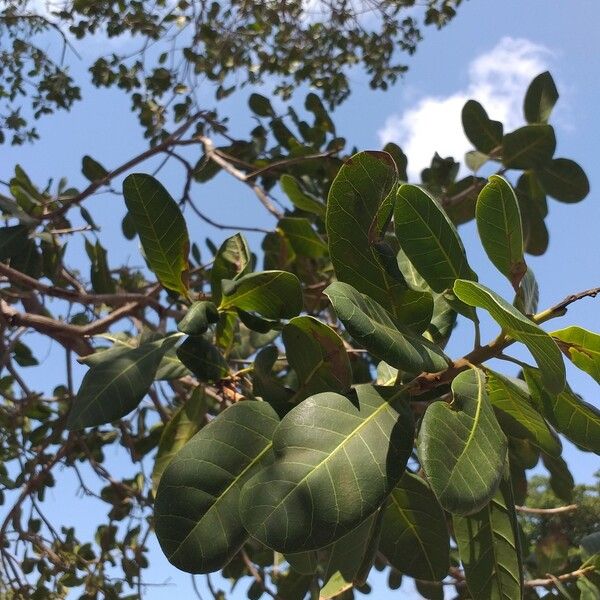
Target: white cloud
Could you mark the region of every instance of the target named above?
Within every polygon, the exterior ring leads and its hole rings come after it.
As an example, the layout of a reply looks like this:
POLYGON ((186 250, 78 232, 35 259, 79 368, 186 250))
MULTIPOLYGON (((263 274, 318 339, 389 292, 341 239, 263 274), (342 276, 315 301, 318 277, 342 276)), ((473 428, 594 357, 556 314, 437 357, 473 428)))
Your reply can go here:
POLYGON ((422 169, 430 164, 434 151, 443 156, 452 156, 457 160, 462 160, 464 153, 472 147, 464 135, 461 124, 461 110, 466 101, 472 98, 482 103, 491 118, 502 121, 507 131, 523 124, 522 109, 523 97, 529 83, 534 76, 547 69, 550 52, 547 48, 527 40, 504 37, 492 50, 475 58, 469 65, 469 82, 466 88, 445 97, 427 95, 401 114, 388 117, 383 128, 377 132, 382 144, 392 141, 398 143, 409 157, 409 177, 417 179, 422 169))

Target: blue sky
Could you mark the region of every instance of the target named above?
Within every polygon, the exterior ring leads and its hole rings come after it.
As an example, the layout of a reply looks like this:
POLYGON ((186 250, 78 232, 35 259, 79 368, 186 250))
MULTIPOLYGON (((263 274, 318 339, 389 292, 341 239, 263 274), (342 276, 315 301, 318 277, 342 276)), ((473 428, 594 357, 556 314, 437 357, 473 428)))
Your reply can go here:
MULTIPOLYGON (((528 81, 539 72, 550 69, 562 94, 552 119, 558 138, 557 155, 576 159, 588 173, 592 191, 586 200, 576 205, 564 205, 550 199, 550 214, 547 222, 551 235, 549 251, 542 257, 527 259, 541 286, 540 307, 550 306, 570 293, 600 285, 600 245, 598 240, 600 167, 596 147, 600 132, 600 42, 597 33, 597 0, 575 0, 549 3, 545 0, 471 0, 463 4, 456 19, 442 32, 428 30, 404 80, 386 93, 370 91, 361 73, 352 73, 353 95, 333 116, 339 132, 360 149, 380 148, 384 141, 398 141, 409 155, 409 172, 417 174, 435 151, 458 158, 469 148, 463 137, 460 122, 460 108, 469 97, 480 99, 490 114, 515 128, 522 123, 522 98, 528 81)), ((84 88, 84 100, 70 113, 51 116, 40 123, 41 141, 20 148, 0 147, 0 179, 7 180, 17 162, 39 183, 66 175, 73 185, 84 187, 79 165, 83 154, 90 154, 110 169, 145 149, 145 142, 124 96, 112 91, 84 88)), ((205 212, 221 222, 242 222, 269 227, 275 224, 240 183, 221 175, 208 185, 193 187, 193 198, 205 212)), ((108 248, 111 264, 142 262, 135 242, 123 242, 120 237, 120 217, 125 213, 121 198, 102 193, 85 204, 103 228, 100 238, 108 248)), ((67 474, 50 503, 53 517, 82 528, 82 534, 89 526, 88 512, 99 509, 91 501, 75 499, 76 484, 67 474)), ((154 545, 150 582, 170 582, 172 586, 148 588, 146 599, 160 600, 178 593, 191 598, 189 577, 171 568, 154 545)), ((485 284, 510 297, 509 285, 495 272, 481 249, 472 223, 461 228, 471 265, 485 284)), ((600 332, 600 304, 588 299, 573 306, 566 317, 549 325, 549 329, 576 324, 600 332)), ((46 358, 44 364, 28 371, 32 387, 42 388, 61 381, 48 381, 52 368, 63 364, 55 346, 40 345, 36 349, 37 358, 46 358)), ((233 131, 243 135, 253 126, 245 106, 249 91, 234 95, 223 104, 223 113, 230 114, 233 131)), ((578 451, 566 443, 566 454, 578 482, 586 482, 600 466, 598 458, 578 451)), ((568 366, 569 381, 576 391, 598 407, 597 388, 592 379, 568 366)), ((191 239, 202 245, 207 235, 217 242, 228 234, 210 228, 190 215, 188 221, 191 239)), ((456 334, 449 352, 457 354, 469 349, 473 332, 463 323, 456 334)), ((176 165, 168 165, 159 177, 175 196, 181 186, 181 173, 176 165)), ((99 52, 96 41, 78 48, 85 59, 75 69, 84 69, 86 58, 99 52)), ((380 576, 375 577, 374 599, 388 597, 380 576)), ((72 257, 83 251, 82 238, 70 242, 72 257)), ((483 340, 494 335, 495 326, 485 322, 483 340)), ((109 457, 117 469, 123 466, 117 455, 109 457)), ((246 585, 230 597, 244 598, 246 585)), ((227 591, 229 585, 215 577, 215 582, 227 591)), ((148 162, 141 169, 151 171, 154 165, 148 162)), ((249 234, 250 241, 256 244, 259 239, 249 234)))

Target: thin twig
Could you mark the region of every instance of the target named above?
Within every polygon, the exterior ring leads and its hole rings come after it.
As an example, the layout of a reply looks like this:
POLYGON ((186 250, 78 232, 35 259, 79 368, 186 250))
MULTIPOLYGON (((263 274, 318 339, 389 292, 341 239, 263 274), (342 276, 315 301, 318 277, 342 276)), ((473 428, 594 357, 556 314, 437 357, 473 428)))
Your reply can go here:
POLYGON ((578 505, 574 504, 564 506, 552 508, 535 508, 523 506, 515 506, 515 509, 521 513, 537 515, 550 515, 561 514, 565 513, 572 512, 578 509, 578 505))

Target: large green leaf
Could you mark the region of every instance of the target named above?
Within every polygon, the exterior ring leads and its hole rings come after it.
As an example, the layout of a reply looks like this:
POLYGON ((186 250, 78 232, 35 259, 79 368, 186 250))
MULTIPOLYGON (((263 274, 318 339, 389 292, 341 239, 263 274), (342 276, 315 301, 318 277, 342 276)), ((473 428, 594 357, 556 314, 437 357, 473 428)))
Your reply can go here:
POLYGON ((445 515, 437 500, 423 479, 407 471, 393 491, 384 512, 380 545, 380 549, 393 567, 402 573, 418 579, 430 581, 438 581, 446 577, 449 567, 449 538, 445 515))
POLYGON ((600 335, 576 326, 572 326, 564 329, 549 333, 556 341, 565 354, 575 365, 593 377, 600 384, 600 335))
POLYGON ((148 263, 162 285, 168 289, 179 293, 184 296, 188 295, 187 281, 189 242, 185 221, 177 204, 162 185, 153 177, 146 174, 137 173, 127 176, 123 183, 123 193, 126 205, 137 232, 148 263))
POLYGON ((505 178, 493 174, 486 185, 479 194, 476 207, 476 215, 477 225, 482 244, 490 260, 502 274, 506 276, 517 291, 527 268, 524 258, 524 247, 523 232, 519 207, 515 193, 505 178))
POLYGON ((284 271, 265 271, 256 273, 251 273, 232 280, 225 280, 223 284, 223 295, 219 309, 225 310, 235 308, 250 312, 255 312, 267 319, 291 318, 301 312, 303 305, 302 289, 298 278, 292 273, 284 271))
POLYGON ((241 487, 264 464, 270 460, 273 433, 279 421, 277 415, 267 403, 255 401, 241 401, 229 407, 196 434, 176 455, 162 475, 155 502, 155 528, 161 548, 171 563, 185 571, 195 573, 210 572, 225 566, 246 540, 247 534, 241 522, 238 507, 241 487))
POLYGON ((84 377, 67 419, 67 428, 74 430, 111 422, 123 417, 138 406, 153 382, 158 367, 164 354, 177 342, 179 336, 172 336, 144 344, 130 349, 119 349, 104 351, 102 355, 112 352, 111 356, 101 356, 102 360, 88 371, 84 377))
POLYGON ((414 334, 396 324, 390 315, 375 301, 369 297, 358 292, 348 284, 334 281, 324 292, 329 298, 337 315, 353 338, 376 357, 395 367, 411 373, 418 373, 423 371, 436 372, 444 369, 449 365, 449 360, 439 347, 422 337, 414 334))
POLYGON ((578 202, 584 199, 589 192, 590 187, 588 179, 582 168, 574 161, 564 158, 556 158, 536 172, 546 193, 560 201, 570 203, 578 202))
POLYGON ((549 72, 545 71, 534 78, 530 84, 526 93, 524 103, 524 111, 525 117, 528 123, 544 123, 548 121, 551 112, 559 97, 553 78, 549 72))
POLYGON ((403 251, 419 273, 434 291, 440 293, 451 288, 457 278, 477 278, 468 264, 463 245, 454 226, 436 200, 424 190, 414 185, 404 184, 398 191, 394 213, 394 222, 397 239, 403 251))
POLYGON ((356 527, 379 507, 400 479, 413 446, 413 430, 412 415, 406 399, 395 390, 366 384, 357 386, 354 394, 346 397, 330 391, 312 396, 290 411, 282 420, 273 437, 275 462, 253 477, 243 488, 241 498, 241 511, 243 522, 251 536, 277 551, 295 552, 320 548, 332 543, 356 527))
POLYGON ((455 537, 457 541, 460 557, 464 567, 466 582, 472 598, 479 600, 521 600, 523 596, 523 580, 514 502, 509 482, 505 480, 489 504, 473 515, 467 517, 461 516, 454 516, 453 520, 455 537))
POLYGON ((169 463, 177 453, 187 442, 194 435, 199 431, 204 424, 204 419, 209 407, 206 396, 202 387, 198 386, 184 405, 177 410, 163 430, 159 444, 152 473, 152 488, 155 495, 162 475, 169 463))
POLYGON ((487 388, 490 400, 495 410, 499 422, 507 434, 522 439, 528 439, 545 452, 553 456, 560 456, 562 448, 560 441, 550 429, 541 415, 532 407, 530 398, 526 390, 518 383, 488 369, 487 374, 487 388))
POLYGON ((309 316, 294 317, 283 329, 282 336, 288 362, 298 376, 298 387, 296 393, 296 399, 302 399, 319 392, 330 391, 345 393, 349 390, 352 380, 352 372, 350 362, 342 340, 332 328, 309 316))
POLYGON ((491 120, 488 116, 483 106, 478 102, 474 100, 469 100, 464 106, 462 110, 462 122, 464 131, 466 136, 476 149, 485 154, 489 154, 493 150, 502 144, 503 128, 502 122, 491 120))
POLYGON ((348 159, 339 171, 329 191, 326 221, 330 256, 338 280, 352 285, 360 292, 371 297, 403 323, 421 331, 426 327, 431 316, 432 301, 428 293, 411 290, 397 267, 393 253, 384 240, 385 230, 391 218, 397 185, 397 176, 395 164, 391 156, 385 152, 361 152, 348 159))
POLYGON ((215 256, 211 272, 211 280, 212 300, 216 305, 220 302, 222 294, 222 280, 225 279, 229 280, 247 273, 251 270, 251 255, 246 240, 242 235, 238 233, 226 239, 220 247, 215 256))
POLYGON ((454 287, 455 293, 464 303, 487 310, 494 319, 508 335, 526 345, 541 369, 545 385, 550 391, 558 393, 565 387, 565 368, 559 348, 550 336, 537 325, 490 289, 480 284, 463 280, 457 280, 454 287))
POLYGON ((278 227, 285 235, 296 254, 302 256, 313 258, 318 258, 327 254, 327 246, 311 225, 307 218, 285 217, 278 222, 278 227))
POLYGON ((586 402, 574 393, 568 386, 559 394, 551 394, 543 384, 543 377, 540 372, 527 366, 524 370, 528 386, 537 408, 550 422, 554 427, 574 443, 584 448, 600 454, 600 412, 597 408, 586 402))
POLYGON ((485 376, 482 370, 473 368, 459 374, 452 382, 453 402, 449 404, 439 401, 428 406, 422 421, 418 441, 418 450, 420 459, 432 489, 444 509, 455 514, 468 514, 479 510, 488 503, 498 487, 507 453, 507 440, 497 421, 487 394, 485 376))
POLYGON ((503 141, 503 151, 502 160, 505 167, 515 169, 529 169, 543 166, 551 161, 556 147, 556 140, 554 130, 551 125, 540 124, 524 126, 504 136, 503 141))
POLYGON ((226 377, 229 373, 229 365, 217 347, 211 343, 202 336, 188 336, 177 350, 177 356, 181 362, 203 382, 215 382, 226 377))

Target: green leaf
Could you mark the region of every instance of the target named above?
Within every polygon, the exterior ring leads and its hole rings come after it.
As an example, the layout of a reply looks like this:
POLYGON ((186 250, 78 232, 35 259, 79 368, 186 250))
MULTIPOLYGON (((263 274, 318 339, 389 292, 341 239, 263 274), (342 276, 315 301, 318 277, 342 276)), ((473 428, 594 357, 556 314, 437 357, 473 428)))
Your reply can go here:
POLYGON ((3 261, 14 257, 23 252, 24 249, 27 245, 29 240, 28 238, 29 228, 23 225, 13 225, 15 226, 1 227, 0 230, 0 260, 3 261))
POLYGON ((292 273, 284 271, 263 271, 242 276, 223 284, 223 294, 219 308, 225 310, 236 308, 251 312, 255 312, 268 319, 290 318, 300 313, 303 307, 302 289, 298 278, 292 273))
POLYGON ((327 254, 327 246, 325 243, 313 228, 308 220, 304 218, 289 217, 285 217, 279 220, 278 226, 284 234, 290 243, 295 253, 301 256, 313 258, 318 258, 327 254))
POLYGON ((299 383, 296 393, 296 399, 303 399, 313 394, 328 391, 343 393, 348 392, 352 381, 352 372, 349 359, 342 340, 333 329, 310 316, 301 316, 293 318, 283 329, 282 338, 286 351, 287 360, 298 376, 299 383))
POLYGON ((177 356, 184 365, 197 376, 199 380, 205 382, 215 382, 228 376, 229 374, 229 367, 227 362, 217 347, 208 341, 202 336, 188 336, 177 350, 177 356))
POLYGON ((266 402, 242 401, 231 406, 198 432, 178 453, 162 475, 155 502, 155 529, 161 548, 171 563, 182 570, 193 573, 206 573, 222 568, 238 551, 248 537, 240 519, 238 508, 241 489, 245 482, 270 460, 273 433, 278 423, 278 416, 266 402))
POLYGON ((474 100, 469 100, 464 106, 462 110, 462 122, 464 131, 466 136, 476 149, 485 154, 489 154, 496 148, 502 144, 503 126, 501 122, 492 120, 489 117, 483 106, 478 102, 474 100))
POLYGON ((454 531, 461 560, 463 564, 468 588, 472 597, 478 600, 521 600, 523 596, 523 580, 514 502, 509 482, 505 480, 489 504, 475 514, 467 517, 457 516, 453 517, 454 531))
POLYGON ((334 282, 328 286, 324 292, 329 298, 337 315, 353 338, 376 357, 396 368, 400 368, 408 373, 435 372, 445 369, 449 364, 449 360, 439 347, 422 337, 416 335, 395 323, 391 316, 376 302, 369 297, 358 292, 350 285, 340 282, 334 282))
POLYGON ((233 279, 238 276, 242 276, 251 271, 251 255, 246 240, 242 235, 238 233, 225 240, 220 247, 214 259, 213 266, 211 270, 211 279, 212 301, 218 305, 221 300, 222 294, 222 280, 226 279, 228 280, 233 279))
POLYGON ((161 436, 152 473, 152 486, 153 492, 155 495, 163 473, 172 459, 179 451, 204 425, 204 419, 209 407, 203 388, 198 385, 187 402, 177 410, 165 427, 161 436))
POLYGON ((524 371, 528 387, 538 410, 544 415, 555 428, 574 443, 581 447, 594 452, 600 455, 600 411, 590 404, 585 402, 579 397, 567 386, 561 393, 552 394, 543 383, 543 375, 538 371, 532 368, 526 367, 524 371))
POLYGON ((436 200, 420 187, 406 184, 401 186, 398 192, 394 213, 394 221, 396 236, 403 251, 421 276, 435 292, 441 293, 453 286, 455 280, 459 278, 477 278, 468 264, 463 245, 454 226, 436 200))
POLYGON ((220 317, 217 307, 213 302, 207 301, 197 301, 192 304, 184 316, 179 322, 177 327, 180 332, 190 335, 199 335, 205 333, 210 325, 218 322, 220 317))
POLYGON ((324 204, 315 197, 302 189, 299 182, 292 175, 284 174, 279 181, 281 188, 296 208, 323 217, 325 216, 326 208, 324 204))
POLYGON ((539 124, 525 126, 505 135, 503 139, 502 161, 506 168, 519 169, 528 169, 541 167, 550 162, 553 156, 556 146, 556 140, 554 130, 550 125, 539 124))
POLYGON ((541 370, 545 385, 549 391, 558 393, 565 387, 565 368, 559 348, 549 335, 536 324, 491 290, 483 285, 469 281, 457 280, 454 287, 455 294, 467 304, 485 309, 502 328, 502 330, 516 340, 526 345, 536 361, 541 370))
POLYGON ((98 162, 88 155, 85 155, 82 159, 82 165, 81 172, 88 180, 92 182, 103 179, 104 177, 108 175, 108 171, 98 162))
POLYGON ((546 193, 560 201, 568 203, 573 203, 581 201, 588 195, 590 188, 588 179, 582 168, 574 161, 564 158, 556 158, 546 165, 537 170, 537 174, 546 193))
POLYGON ((126 205, 140 239, 141 244, 150 267, 165 288, 180 293, 184 298, 188 296, 187 282, 189 242, 186 224, 179 208, 167 191, 156 179, 149 175, 138 173, 127 176, 123 183, 123 192, 126 205))
POLYGON ((339 171, 330 189, 328 200, 326 221, 330 256, 338 280, 350 284, 360 292, 372 298, 402 323, 420 331, 424 330, 431 318, 432 300, 428 293, 409 289, 397 266, 394 253, 385 241, 385 233, 392 214, 398 180, 395 164, 391 156, 384 152, 361 152, 348 159, 339 171))
POLYGON ((545 452, 553 456, 561 456, 562 446, 557 436, 551 431, 543 418, 531 405, 531 400, 528 393, 518 383, 524 383, 519 380, 514 381, 488 369, 487 374, 487 388, 490 401, 495 410, 498 420, 504 431, 512 436, 522 439, 528 439, 545 452))
POLYGON ((553 457, 542 453, 542 460, 550 475, 550 479, 549 483, 553 493, 561 500, 567 503, 573 502, 574 479, 565 460, 561 457, 553 457))
POLYGON ((514 299, 513 304, 519 311, 526 315, 532 315, 536 313, 538 309, 539 295, 539 288, 534 273, 529 266, 521 282, 514 299))
POLYGON ((547 123, 552 110, 559 97, 554 81, 550 73, 546 71, 535 77, 530 84, 526 93, 524 104, 524 114, 528 123, 547 123))
POLYGON ((593 377, 600 384, 600 335, 576 326, 572 326, 564 329, 549 333, 555 340, 562 351, 575 365, 593 377))
POLYGON ((75 430, 111 422, 123 417, 137 407, 149 389, 161 360, 164 355, 178 340, 178 335, 169 337, 141 345, 136 348, 119 351, 111 356, 109 360, 103 360, 89 370, 84 377, 67 419, 67 428, 75 430))
POLYGON ((521 210, 525 241, 525 248, 528 253, 537 256, 544 254, 548 246, 549 240, 549 234, 546 226, 544 220, 548 212, 546 196, 537 176, 533 171, 527 171, 520 176, 515 189, 521 210))
POLYGON ((449 538, 445 514, 425 481, 412 473, 406 472, 392 493, 384 511, 380 544, 380 549, 393 567, 402 573, 414 578, 430 581, 439 581, 447 577, 449 566, 449 538))
POLYGON ((468 514, 479 510, 488 503, 498 487, 507 453, 507 440, 498 423, 488 397, 484 372, 479 369, 472 368, 459 374, 452 382, 453 401, 450 405, 440 400, 429 405, 422 420, 417 445, 422 465, 432 489, 444 509, 454 514, 468 514))
POLYGON ((393 142, 389 142, 384 146, 383 151, 391 155, 395 163, 398 174, 399 179, 402 181, 408 181, 407 170, 408 160, 405 154, 399 146, 393 142))
POLYGON ((256 93, 252 93, 249 98, 248 102, 250 110, 254 113, 259 116, 264 117, 274 116, 274 112, 271 104, 268 98, 260 94, 256 93))
POLYGON ((85 238, 85 245, 86 251, 91 262, 90 271, 90 278, 92 285, 94 291, 99 294, 106 293, 111 294, 115 292, 115 283, 111 275, 107 260, 107 254, 106 249, 102 247, 98 240, 94 245, 85 238))
POLYGON ((359 384, 352 396, 346 397, 329 391, 309 398, 290 411, 282 420, 273 437, 275 462, 253 477, 243 488, 241 498, 241 513, 244 524, 251 536, 277 551, 295 552, 320 548, 335 541, 353 529, 380 506, 402 476, 413 445, 413 430, 412 415, 407 402, 394 390, 359 384))
POLYGON ((508 278, 515 290, 519 289, 519 284, 527 269, 524 257, 524 249, 523 234, 520 211, 516 195, 507 180, 497 175, 492 175, 489 179, 489 183, 483 188, 478 197, 476 208, 476 215, 477 225, 482 244, 490 260, 499 271, 508 278))

